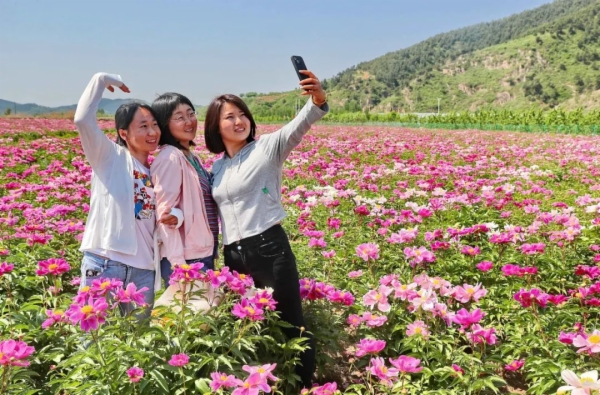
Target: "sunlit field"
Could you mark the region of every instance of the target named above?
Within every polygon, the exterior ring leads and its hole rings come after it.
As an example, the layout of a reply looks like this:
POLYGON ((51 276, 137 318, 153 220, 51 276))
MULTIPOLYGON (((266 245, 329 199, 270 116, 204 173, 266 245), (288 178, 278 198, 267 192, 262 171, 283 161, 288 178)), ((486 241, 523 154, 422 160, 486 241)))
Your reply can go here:
MULTIPOLYGON (((416 130, 387 127, 315 126, 288 158, 283 173, 283 202, 289 217, 283 222, 298 261, 308 331, 316 335, 318 366, 313 394, 378 394, 555 393, 560 386, 581 387, 597 381, 593 374, 580 376, 600 366, 600 229, 600 137, 502 132, 416 130)), ((110 278, 78 293, 80 254, 78 250, 88 209, 91 171, 70 120, 0 119, 0 394, 96 394, 293 393, 295 355, 305 347, 302 337, 287 342, 268 292, 254 289, 251 279, 226 270, 192 273, 198 280, 209 282, 223 291, 222 303, 201 315, 184 308, 155 310, 150 324, 138 324, 132 315, 122 317, 114 301, 135 300, 137 289, 125 289, 110 278)), ((201 132, 196 150, 209 166, 216 158, 205 150, 201 132)), ((259 133, 273 132, 278 126, 259 126, 259 133)), ((110 120, 100 126, 112 128, 110 120)))

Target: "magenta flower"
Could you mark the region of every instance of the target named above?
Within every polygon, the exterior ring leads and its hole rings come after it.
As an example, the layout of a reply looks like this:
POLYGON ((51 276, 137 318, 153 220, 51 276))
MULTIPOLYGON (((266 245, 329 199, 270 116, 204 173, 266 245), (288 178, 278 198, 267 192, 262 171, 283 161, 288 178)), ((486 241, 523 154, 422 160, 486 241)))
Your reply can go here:
POLYGON ((258 395, 260 390, 261 391, 268 393, 272 390, 271 389, 266 379, 267 378, 262 377, 260 373, 252 373, 245 381, 237 380, 236 384, 239 386, 232 393, 232 395, 258 395))
POLYGON ((481 253, 480 248, 475 246, 476 247, 469 246, 465 246, 461 249, 461 253, 465 255, 472 256, 476 256, 480 254, 481 253))
POLYGON ((176 354, 172 356, 170 360, 168 362, 169 365, 176 367, 182 367, 188 364, 189 362, 189 357, 184 353, 179 353, 181 354, 176 354))
POLYGON ((508 371, 516 371, 520 369, 524 364, 525 360, 523 359, 519 360, 514 360, 510 363, 506 365, 505 365, 504 369, 508 371))
POLYGON ((0 262, 0 277, 4 275, 5 274, 12 272, 14 268, 14 264, 10 264, 6 262, 2 262, 1 264, 0 262))
POLYGON ((360 341, 356 346, 357 349, 356 354, 357 357, 361 357, 367 354, 376 354, 385 348, 386 344, 385 340, 369 339, 365 338, 360 340, 360 341))
POLYGON ((240 302, 235 304, 232 310, 232 314, 242 319, 247 318, 253 321, 260 321, 265 319, 263 315, 264 311, 252 303, 247 299, 242 299, 240 302))
POLYGON ((523 288, 512 297, 521 304, 525 308, 529 307, 533 304, 537 305, 541 307, 546 307, 548 300, 549 295, 536 288, 532 288, 529 292, 523 288))
POLYGON ((231 375, 227 375, 224 373, 217 372, 213 372, 211 375, 211 379, 210 387, 213 391, 217 391, 222 388, 229 388, 236 387, 237 385, 235 376, 231 375))
POLYGON ((139 382, 144 376, 144 370, 138 367, 132 367, 127 370, 127 374, 130 380, 130 382, 135 383, 139 382))
POLYGON ((104 296, 110 291, 116 290, 117 288, 122 287, 123 283, 121 280, 114 278, 115 279, 105 278, 100 278, 92 281, 92 284, 90 289, 91 295, 95 297, 104 296))
POLYGON ((379 246, 374 243, 365 243, 356 247, 356 252, 357 256, 365 261, 374 260, 379 259, 379 246))
POLYGON ((312 394, 315 395, 331 395, 336 393, 337 391, 337 383, 333 382, 329 383, 326 383, 321 386, 317 386, 312 388, 312 394))
POLYGON ((354 304, 355 299, 351 292, 347 291, 335 290, 330 291, 332 292, 328 292, 326 296, 328 300, 334 303, 340 303, 347 306, 350 306, 354 304))
POLYGON ((486 272, 492 269, 493 269, 493 263, 489 261, 483 261, 479 263, 476 266, 477 269, 483 272, 486 272))
POLYGON ((372 358, 369 365, 367 369, 372 375, 377 377, 380 381, 388 386, 392 384, 392 379, 398 376, 399 372, 396 368, 389 368, 385 366, 385 362, 383 358, 378 357, 376 358, 372 358))
POLYGON ((467 332, 467 338, 475 344, 484 343, 491 345, 493 345, 496 343, 495 328, 490 328, 484 329, 478 324, 476 324, 471 327, 471 332, 467 332))
POLYGON ((36 275, 41 276, 50 275, 55 276, 59 276, 66 272, 70 270, 70 266, 64 259, 60 258, 51 258, 51 259, 40 261, 38 263, 38 268, 36 271, 36 275))
POLYGON ((169 284, 174 284, 180 282, 186 283, 190 283, 199 280, 203 280, 205 276, 201 269, 205 266, 200 261, 199 263, 185 264, 176 264, 172 273, 169 280, 169 284))
POLYGON ((65 314, 73 325, 80 324, 82 330, 86 332, 97 329, 99 325, 104 323, 108 306, 104 298, 93 299, 95 298, 90 297, 85 305, 77 304, 78 303, 72 304, 65 314))
POLYGON ((600 330, 594 329, 591 334, 587 334, 583 333, 577 334, 573 340, 573 346, 580 348, 576 351, 579 353, 586 352, 591 355, 600 352, 600 330))
POLYGON ((563 332, 561 331, 558 339, 561 343, 566 344, 573 344, 573 342, 574 338, 578 335, 580 335, 579 333, 563 332))
POLYGON ((382 315, 383 316, 373 315, 372 313, 368 312, 364 312, 362 316, 362 320, 367 326, 368 327, 372 328, 381 326, 387 322, 387 317, 382 315))
POLYGON ((455 287, 454 292, 454 298, 462 303, 466 303, 472 300, 476 303, 481 298, 487 294, 487 290, 481 287, 479 283, 474 286, 465 283, 462 287, 460 286, 455 287))
POLYGON ((274 300, 272 295, 273 289, 266 290, 268 289, 262 289, 257 291, 254 295, 249 301, 250 304, 254 304, 257 308, 261 309, 265 309, 269 310, 274 311, 276 307, 277 301, 274 300))
POLYGON ((467 310, 463 308, 457 312, 453 318, 453 322, 457 323, 464 329, 468 329, 471 325, 479 323, 484 316, 486 314, 478 308, 472 312, 468 312, 467 310))
POLYGON ((378 310, 384 312, 390 311, 391 307, 388 301, 387 296, 392 292, 392 288, 387 287, 383 285, 380 285, 378 291, 372 290, 363 296, 363 304, 371 308, 377 306, 378 310))
POLYGON ((318 238, 312 237, 309 240, 309 244, 307 245, 311 248, 324 248, 328 245, 327 244, 324 239, 325 238, 318 238))
POLYGON ((336 254, 335 250, 332 250, 328 251, 322 251, 322 255, 326 258, 329 259, 333 258, 336 254))
POLYGON ((144 297, 144 293, 148 291, 149 287, 144 287, 137 291, 137 286, 133 283, 129 283, 125 289, 118 287, 113 294, 115 302, 113 308, 119 303, 134 303, 138 306, 143 306, 144 308, 147 304, 144 297))
POLYGON ((397 368, 399 372, 404 373, 418 373, 424 368, 420 366, 421 360, 419 359, 408 356, 402 355, 396 359, 389 359, 390 363, 397 368))
POLYGON ((47 329, 48 328, 56 323, 62 322, 66 322, 67 319, 64 312, 60 310, 46 310, 46 314, 48 318, 42 323, 42 327, 43 329, 47 329))
POLYGON ((455 364, 452 364, 452 368, 456 373, 458 375, 464 375, 464 369, 462 369, 459 365, 455 364))
POLYGON ((35 350, 33 346, 29 346, 24 342, 10 339, 8 340, 0 341, 0 366, 9 366, 26 367, 30 365, 30 362, 26 360, 35 350))
POLYGON ((278 364, 267 364, 260 366, 254 366, 244 365, 241 369, 251 374, 255 374, 256 373, 260 374, 261 378, 267 379, 273 381, 278 381, 278 377, 277 379, 272 373, 278 364))

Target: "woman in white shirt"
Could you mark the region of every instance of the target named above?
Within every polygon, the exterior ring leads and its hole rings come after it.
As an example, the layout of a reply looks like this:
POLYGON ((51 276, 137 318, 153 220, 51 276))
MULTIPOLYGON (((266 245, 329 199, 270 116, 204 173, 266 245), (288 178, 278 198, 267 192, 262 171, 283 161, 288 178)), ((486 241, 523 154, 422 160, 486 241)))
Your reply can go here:
MULTIPOLYGON (((115 113, 115 125, 118 134, 116 143, 110 140, 97 125, 96 113, 105 88, 112 92, 115 85, 125 92, 130 92, 119 75, 97 73, 93 77, 79 100, 74 120, 79 133, 84 152, 92 168, 90 208, 80 250, 85 253, 81 266, 81 287, 91 286, 94 280, 101 278, 119 279, 124 287, 133 282, 138 289, 146 287, 145 296, 146 310, 138 318, 145 318, 149 316, 154 300, 155 282, 160 283, 160 277, 155 276, 154 256, 155 204, 148 159, 149 154, 157 148, 160 136, 160 131, 151 107, 141 102, 132 102, 121 105, 115 113)), ((177 217, 168 215, 160 221, 172 225, 177 224, 177 217)), ((124 304, 120 307, 124 313, 132 310, 132 305, 124 304)))

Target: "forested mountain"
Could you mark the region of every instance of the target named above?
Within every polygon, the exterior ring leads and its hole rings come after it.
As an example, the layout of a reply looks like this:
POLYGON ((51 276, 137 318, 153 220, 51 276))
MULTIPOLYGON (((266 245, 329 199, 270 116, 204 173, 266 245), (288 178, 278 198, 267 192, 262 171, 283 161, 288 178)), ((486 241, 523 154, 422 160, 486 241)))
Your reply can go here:
MULTIPOLYGON (((557 0, 552 3, 499 20, 467 27, 435 36, 415 45, 354 66, 325 81, 334 111, 371 111, 430 112, 437 111, 438 97, 442 111, 461 111, 500 106, 512 109, 562 107, 600 108, 600 75, 597 64, 600 57, 600 0, 557 0)), ((287 92, 278 94, 258 95, 248 98, 254 111, 261 115, 288 115, 292 110, 298 93, 287 92)))

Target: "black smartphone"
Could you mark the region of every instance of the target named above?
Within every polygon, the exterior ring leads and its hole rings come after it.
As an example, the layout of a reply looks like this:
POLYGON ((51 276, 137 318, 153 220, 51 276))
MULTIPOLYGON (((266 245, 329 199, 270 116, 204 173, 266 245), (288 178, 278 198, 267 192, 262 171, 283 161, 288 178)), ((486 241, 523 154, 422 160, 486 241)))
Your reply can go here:
POLYGON ((307 68, 302 57, 300 56, 292 56, 291 58, 292 62, 297 74, 300 81, 309 78, 308 76, 299 72, 301 70, 307 70, 307 68))

